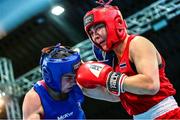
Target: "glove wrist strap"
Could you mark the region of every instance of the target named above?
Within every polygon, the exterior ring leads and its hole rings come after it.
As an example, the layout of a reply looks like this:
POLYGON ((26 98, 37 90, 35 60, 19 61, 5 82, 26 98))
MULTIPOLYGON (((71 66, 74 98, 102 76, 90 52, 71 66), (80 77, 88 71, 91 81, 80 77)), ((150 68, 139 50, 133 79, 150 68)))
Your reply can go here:
POLYGON ((123 83, 125 79, 127 76, 124 74, 119 73, 115 72, 110 72, 108 76, 108 79, 106 83, 106 86, 109 92, 117 96, 120 96, 120 93, 124 93, 125 91, 123 88, 123 83))

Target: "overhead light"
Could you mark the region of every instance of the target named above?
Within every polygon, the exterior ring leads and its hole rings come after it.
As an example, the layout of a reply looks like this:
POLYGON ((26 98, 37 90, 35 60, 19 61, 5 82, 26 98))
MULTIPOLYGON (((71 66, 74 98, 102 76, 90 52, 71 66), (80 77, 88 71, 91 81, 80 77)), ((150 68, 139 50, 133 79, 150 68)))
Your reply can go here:
POLYGON ((60 6, 56 6, 52 8, 51 13, 55 15, 59 15, 63 13, 64 12, 64 8, 60 6))

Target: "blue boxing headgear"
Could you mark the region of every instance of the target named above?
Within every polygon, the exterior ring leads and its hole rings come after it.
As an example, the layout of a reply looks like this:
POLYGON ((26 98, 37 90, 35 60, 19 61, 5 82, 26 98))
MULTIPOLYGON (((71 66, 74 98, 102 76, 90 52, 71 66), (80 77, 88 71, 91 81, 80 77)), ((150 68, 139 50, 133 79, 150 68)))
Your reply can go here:
POLYGON ((80 63, 80 55, 79 53, 66 48, 62 46, 60 46, 60 44, 57 45, 53 47, 51 47, 45 50, 48 52, 43 53, 40 61, 42 73, 42 76, 45 81, 45 82, 47 85, 47 86, 56 91, 61 92, 61 81, 63 75, 67 73, 75 73, 75 70, 79 67, 80 63))

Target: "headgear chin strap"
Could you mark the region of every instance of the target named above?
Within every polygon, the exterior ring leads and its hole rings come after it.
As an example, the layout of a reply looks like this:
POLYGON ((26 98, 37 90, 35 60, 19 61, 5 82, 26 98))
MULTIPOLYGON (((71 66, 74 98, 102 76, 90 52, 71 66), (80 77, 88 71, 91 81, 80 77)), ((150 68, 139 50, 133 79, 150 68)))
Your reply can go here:
MULTIPOLYGON (((101 23, 105 24, 105 25, 107 32, 107 38, 106 42, 108 50, 104 50, 107 51, 112 50, 112 48, 116 47, 118 44, 125 40, 125 39, 127 35, 126 29, 127 27, 125 20, 123 20, 122 16, 118 7, 116 6, 111 6, 107 4, 104 3, 104 5, 93 9, 90 11, 88 11, 84 17, 84 27, 87 34, 92 41, 93 43, 93 41, 89 34, 89 29, 94 25, 101 23)), ((101 46, 94 42, 95 45, 100 48, 103 49, 101 46)), ((102 1, 101 3, 103 3, 102 1)))
POLYGON ((80 57, 79 53, 66 48, 62 46, 59 45, 61 44, 57 44, 57 45, 52 47, 46 48, 45 48, 41 51, 43 52, 41 57, 40 62, 42 72, 42 76, 45 81, 45 82, 47 85, 49 87, 54 90, 58 92, 61 92, 61 86, 62 76, 67 73, 75 73, 75 70, 79 67, 80 63, 80 57))

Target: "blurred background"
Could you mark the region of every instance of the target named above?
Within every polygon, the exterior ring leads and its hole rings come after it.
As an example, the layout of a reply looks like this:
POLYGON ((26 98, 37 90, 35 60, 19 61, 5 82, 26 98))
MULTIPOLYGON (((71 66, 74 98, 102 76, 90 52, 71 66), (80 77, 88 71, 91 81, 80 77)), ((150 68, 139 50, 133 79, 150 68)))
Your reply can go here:
MULTIPOLYGON (((39 67, 39 61, 42 48, 47 46, 54 45, 60 42, 63 45, 72 47, 77 49, 81 52, 81 57, 84 61, 93 60, 95 59, 91 50, 91 44, 83 29, 83 17, 87 11, 97 6, 94 0, 0 0, 0 119, 18 119, 22 118, 22 102, 25 94, 33 85, 36 81, 42 79, 39 67)), ((156 47, 165 59, 166 61, 166 70, 167 74, 177 91, 175 98, 180 105, 180 61, 179 63, 180 55, 180 0, 114 0, 111 4, 119 7, 127 23, 129 31, 127 32, 134 34, 140 34, 146 37, 153 42, 156 47)), ((83 107, 88 119, 99 118, 118 118, 129 119, 133 117, 127 115, 120 103, 112 103, 91 99, 86 97, 83 107)))

